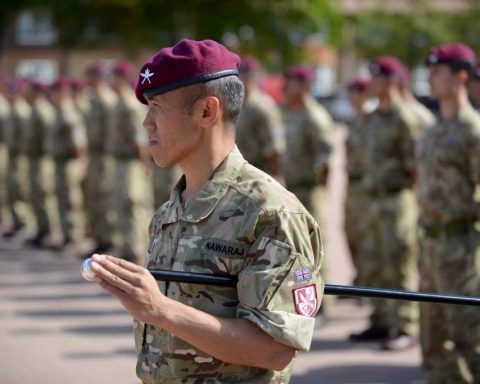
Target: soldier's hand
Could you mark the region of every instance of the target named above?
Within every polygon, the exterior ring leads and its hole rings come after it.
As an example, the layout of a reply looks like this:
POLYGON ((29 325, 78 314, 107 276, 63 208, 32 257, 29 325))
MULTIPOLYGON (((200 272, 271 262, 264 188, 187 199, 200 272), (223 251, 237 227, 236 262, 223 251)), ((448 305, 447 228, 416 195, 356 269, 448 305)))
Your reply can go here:
POLYGON ((161 318, 161 311, 166 308, 165 302, 168 300, 161 292, 154 277, 144 268, 128 261, 111 256, 94 254, 92 257, 92 269, 96 276, 96 280, 99 285, 118 299, 130 314, 133 317, 139 321, 147 323, 152 323, 152 318, 161 318))

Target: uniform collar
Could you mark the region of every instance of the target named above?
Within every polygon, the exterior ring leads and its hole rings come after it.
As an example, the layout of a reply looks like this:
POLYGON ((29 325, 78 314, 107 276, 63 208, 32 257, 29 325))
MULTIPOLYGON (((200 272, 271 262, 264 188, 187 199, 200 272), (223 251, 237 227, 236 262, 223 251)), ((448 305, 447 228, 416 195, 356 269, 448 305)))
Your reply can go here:
POLYGON ((181 193, 185 187, 185 176, 183 175, 172 192, 168 205, 169 211, 163 224, 172 223, 178 221, 183 221, 192 223, 196 223, 201 221, 210 215, 227 191, 229 186, 235 181, 240 170, 246 162, 236 146, 231 152, 217 168, 212 175, 210 179, 189 200, 184 203, 181 202, 181 193))

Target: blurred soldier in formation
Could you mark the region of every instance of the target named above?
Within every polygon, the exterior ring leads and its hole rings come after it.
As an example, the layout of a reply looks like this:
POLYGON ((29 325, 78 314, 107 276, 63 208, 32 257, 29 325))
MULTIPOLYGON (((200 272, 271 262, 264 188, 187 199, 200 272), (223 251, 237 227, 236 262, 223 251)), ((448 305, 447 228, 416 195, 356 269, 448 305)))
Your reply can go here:
MULTIPOLYGON (((421 255, 420 261, 421 289, 440 293, 473 296, 480 296, 480 235, 475 225, 480 215, 480 207, 476 194, 480 180, 480 117, 468 100, 467 89, 468 78, 475 62, 475 53, 467 45, 457 43, 441 45, 432 49, 427 59, 430 69, 429 79, 433 98, 439 99, 440 109, 437 123, 425 131, 416 148, 418 168, 416 189, 420 212, 419 216, 421 255)), ((428 383, 480 383, 480 317, 477 307, 421 304, 421 332, 422 350, 428 383)))
POLYGON ((80 184, 84 174, 83 162, 87 144, 85 126, 73 102, 71 94, 71 86, 68 80, 60 78, 51 86, 51 97, 56 110, 56 117, 53 127, 46 140, 47 153, 51 155, 55 164, 55 194, 57 198, 61 231, 63 235, 63 240, 59 247, 60 249, 83 238, 85 224, 84 222, 82 194, 80 184))
MULTIPOLYGON (((397 58, 390 56, 382 56, 371 63, 370 70, 372 77, 369 87, 370 95, 378 97, 379 107, 367 117, 365 123, 368 128, 364 159, 363 186, 368 192, 368 207, 363 216, 367 226, 365 239, 368 249, 373 249, 375 260, 363 266, 369 285, 395 289, 416 290, 417 284, 417 256, 416 231, 417 210, 412 189, 414 178, 414 144, 417 137, 417 126, 409 108, 405 106, 400 94, 400 83, 405 69, 397 58)), ((370 318, 371 324, 364 332, 350 335, 350 339, 355 341, 370 340, 383 340, 382 345, 383 349, 396 350, 407 348, 414 344, 417 330, 418 310, 415 303, 405 301, 381 300, 372 300, 374 309, 370 318)))
POLYGON ((117 97, 106 81, 106 68, 100 63, 96 62, 90 65, 87 70, 87 79, 92 95, 90 102, 90 111, 87 121, 88 157, 88 166, 86 174, 85 185, 86 200, 85 205, 88 221, 90 234, 96 243, 93 253, 104 253, 113 246, 112 236, 113 232, 111 204, 112 190, 113 162, 111 157, 106 154, 106 145, 108 141, 107 129, 112 118, 112 114, 117 102, 117 97))
POLYGON ((310 87, 314 77, 313 71, 308 67, 301 65, 296 65, 287 69, 284 74, 285 80, 284 92, 285 96, 285 104, 282 109, 282 117, 286 132, 286 152, 284 164, 284 176, 287 189, 294 193, 311 214, 321 223, 323 213, 321 208, 322 190, 326 185, 329 171, 329 161, 332 150, 331 139, 331 131, 333 122, 328 112, 310 95, 310 87))
POLYGON ((86 84, 82 80, 78 79, 71 79, 72 95, 74 103, 77 109, 86 123, 90 110, 90 104, 87 96, 86 95, 85 90, 86 84))
POLYGON ((368 200, 368 196, 362 184, 364 155, 366 144, 368 127, 366 125, 366 103, 369 97, 367 92, 368 80, 357 78, 348 85, 348 98, 355 112, 355 117, 349 124, 348 136, 346 142, 346 168, 348 179, 348 188, 345 203, 345 231, 353 264, 356 271, 356 276, 354 280, 355 285, 365 285, 367 284, 362 267, 366 264, 376 261, 367 259, 374 257, 372 249, 368 250, 365 243, 367 236, 365 232, 367 230, 364 219, 363 220, 368 200))
POLYGON ((260 90, 258 86, 259 75, 261 68, 260 64, 254 57, 243 57, 239 69, 240 78, 244 85, 245 97, 242 111, 237 124, 237 145, 247 161, 256 167, 268 173, 280 181, 283 179, 281 165, 281 160, 285 151, 285 130, 282 123, 280 112, 274 101, 267 95, 260 90))
POLYGON ((24 80, 14 80, 9 84, 7 93, 11 106, 11 112, 5 128, 4 137, 8 150, 7 181, 7 188, 8 204, 12 221, 12 227, 7 231, 3 233, 4 238, 14 236, 21 229, 25 226, 25 220, 28 174, 28 165, 27 160, 22 151, 22 145, 26 132, 30 129, 29 126, 31 114, 31 108, 24 98, 23 94, 26 90, 27 82, 24 80))
POLYGON ((477 62, 472 72, 470 77, 469 88, 469 96, 472 103, 474 107, 478 110, 480 110, 480 62, 477 62))
POLYGON ((6 79, 0 72, 0 231, 3 231, 7 227, 9 219, 7 213, 7 192, 6 188, 7 182, 6 178, 8 158, 7 148, 5 144, 5 134, 6 126, 10 113, 10 105, 5 95, 5 87, 6 79))
POLYGON ((47 182, 53 178, 52 163, 46 158, 45 145, 45 138, 52 129, 56 113, 54 108, 48 100, 45 95, 46 86, 33 80, 30 85, 27 97, 32 109, 30 121, 23 141, 24 151, 28 158, 28 165, 29 185, 30 189, 29 194, 33 212, 36 223, 36 235, 29 242, 35 246, 42 246, 46 236, 51 232, 50 220, 47 210, 47 182))
POLYGON ((405 106, 410 109, 411 115, 415 120, 420 132, 435 122, 435 117, 433 113, 425 106, 417 100, 412 91, 411 86, 411 77, 410 73, 406 67, 404 67, 403 72, 404 72, 400 77, 400 90, 405 106))
POLYGON ((118 62, 113 69, 113 78, 112 87, 119 97, 108 132, 107 153, 113 156, 115 161, 113 183, 113 212, 115 213, 114 224, 116 235, 114 239, 115 247, 119 252, 118 256, 124 259, 143 264, 143 255, 147 252, 149 218, 152 214, 152 198, 150 184, 150 180, 147 180, 147 170, 150 166, 150 157, 147 146, 147 135, 143 128, 143 123, 145 112, 143 107, 137 100, 131 85, 131 77, 136 74, 133 66, 129 63, 118 62))

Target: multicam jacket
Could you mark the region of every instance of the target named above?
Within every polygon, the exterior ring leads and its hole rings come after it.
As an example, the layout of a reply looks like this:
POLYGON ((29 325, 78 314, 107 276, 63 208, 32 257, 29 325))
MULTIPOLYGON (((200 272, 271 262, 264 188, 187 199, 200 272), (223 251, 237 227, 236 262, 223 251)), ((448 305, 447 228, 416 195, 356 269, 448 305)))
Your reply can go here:
POLYGON ((237 125, 237 144, 245 159, 255 166, 265 171, 267 170, 269 158, 274 154, 282 155, 285 151, 285 130, 281 118, 280 112, 274 101, 267 95, 258 90, 253 90, 245 101, 244 106, 237 125))
MULTIPOLYGON (((155 213, 150 226, 150 245, 145 264, 150 269, 158 269, 238 276, 237 287, 219 287, 185 283, 159 282, 160 290, 168 296, 185 304, 219 317, 248 319, 277 340, 299 350, 309 350, 314 326, 314 315, 318 311, 323 292, 323 282, 319 274, 323 251, 318 225, 294 196, 270 177, 247 163, 236 147, 204 186, 184 204, 180 199, 180 194, 185 185, 182 178, 168 201, 155 213)), ((226 363, 208 355, 163 329, 135 322, 135 335, 138 354, 137 373, 144 383, 288 383, 293 365, 293 360, 284 371, 278 372, 226 363)))
POLYGON ((316 185, 316 173, 319 172, 328 165, 329 159, 332 151, 331 134, 333 122, 326 109, 317 102, 312 97, 308 97, 305 102, 305 110, 299 111, 292 111, 285 108, 282 111, 282 115, 285 126, 287 147, 284 165, 284 175, 287 187, 305 186, 309 185, 312 186, 316 185))
POLYGON ((417 169, 417 183, 416 190, 420 211, 420 222, 425 225, 444 224, 460 220, 472 220, 480 217, 480 207, 475 198, 476 187, 480 182, 480 116, 470 104, 460 108, 456 115, 449 119, 438 118, 437 123, 425 130, 423 137, 418 142, 416 147, 417 169))

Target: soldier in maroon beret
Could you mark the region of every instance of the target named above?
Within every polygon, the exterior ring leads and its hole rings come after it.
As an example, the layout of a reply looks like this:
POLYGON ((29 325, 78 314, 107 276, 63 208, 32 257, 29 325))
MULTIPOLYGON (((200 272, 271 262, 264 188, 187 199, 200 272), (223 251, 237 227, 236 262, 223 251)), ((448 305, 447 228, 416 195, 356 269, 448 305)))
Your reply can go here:
POLYGON ((477 62, 472 72, 469 85, 469 96, 472 103, 474 107, 478 110, 480 110, 480 62, 477 62))
MULTIPOLYGON (((417 199, 419 203, 420 247, 420 290, 439 293, 480 296, 480 235, 476 224, 480 216, 480 207, 477 196, 477 187, 480 182, 480 116, 473 108, 468 98, 467 85, 476 61, 476 55, 470 47, 461 43, 449 43, 432 48, 427 58, 430 72, 429 77, 432 97, 438 100, 440 109, 436 123, 427 129, 416 147, 417 165, 417 199)), ((480 383, 480 318, 477 312, 469 308, 421 304, 421 338, 424 366, 428 383, 480 383)))
POLYGON ((136 90, 137 99, 149 107, 143 124, 149 136, 150 150, 157 165, 164 167, 178 163, 184 173, 171 195, 170 200, 157 210, 150 226, 150 245, 145 265, 150 268, 238 276, 238 284, 234 287, 214 287, 190 283, 156 282, 144 267, 105 255, 93 255, 92 269, 95 273, 97 282, 123 304, 135 319, 135 337, 138 354, 137 374, 143 382, 221 382, 288 383, 296 350, 307 350, 311 342, 315 316, 323 291, 319 268, 322 251, 318 226, 296 198, 271 177, 246 162, 235 145, 235 126, 243 103, 243 86, 238 77, 239 57, 213 40, 196 41, 184 39, 172 47, 164 48, 141 67, 136 90))
MULTIPOLYGON (((414 144, 417 137, 417 128, 410 110, 406 107, 400 93, 400 86, 406 79, 406 69, 397 57, 385 55, 373 60, 370 65, 371 80, 368 89, 370 96, 377 97, 379 104, 377 109, 365 116, 362 168, 359 182, 365 197, 362 223, 365 229, 363 243, 367 248, 362 251, 362 272, 365 277, 364 284, 389 288, 415 290, 416 284, 415 202, 412 187, 414 179, 414 144)), ((376 340, 381 341, 382 349, 393 350, 404 349, 414 345, 417 331, 417 309, 414 303, 406 302, 397 302, 389 303, 384 300, 372 300, 374 309, 370 317, 370 326, 362 332, 350 335, 350 340, 355 341, 376 340)))
POLYGON ((103 62, 97 61, 88 66, 86 72, 86 78, 89 88, 88 111, 86 115, 86 122, 88 149, 88 162, 84 185, 85 199, 85 206, 88 225, 88 231, 94 242, 94 252, 105 252, 113 247, 114 228, 112 218, 112 191, 113 160, 106 152, 106 146, 108 142, 107 129, 113 118, 113 112, 118 100, 116 93, 112 90, 107 80, 107 70, 103 62))
POLYGON ((355 113, 354 118, 348 122, 348 136, 346 142, 346 153, 348 182, 348 186, 345 204, 345 231, 352 260, 356 273, 354 280, 355 285, 366 286, 366 277, 362 267, 364 266, 366 246, 364 243, 367 237, 365 234, 366 228, 363 221, 365 207, 366 195, 361 183, 363 172, 363 158, 367 136, 367 128, 365 125, 365 115, 367 114, 366 103, 369 98, 368 91, 369 80, 364 78, 357 78, 347 84, 348 99, 355 113))

